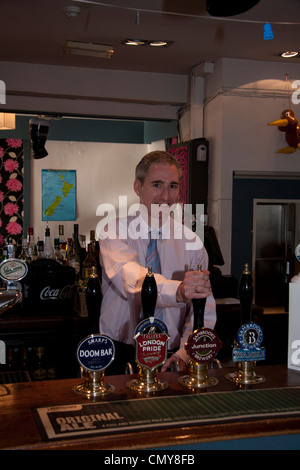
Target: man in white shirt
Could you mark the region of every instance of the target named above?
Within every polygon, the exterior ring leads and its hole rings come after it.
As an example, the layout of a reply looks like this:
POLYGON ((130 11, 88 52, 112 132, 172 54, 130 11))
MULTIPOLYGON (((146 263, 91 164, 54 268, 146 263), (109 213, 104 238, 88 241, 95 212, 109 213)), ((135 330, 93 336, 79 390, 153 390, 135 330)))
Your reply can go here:
POLYGON ((134 332, 136 327, 142 319, 141 296, 141 287, 147 273, 146 256, 153 219, 162 235, 157 241, 157 245, 161 267, 161 274, 155 274, 158 294, 156 307, 162 309, 164 322, 167 327, 169 336, 168 347, 171 353, 162 370, 166 370, 174 362, 179 365, 180 370, 185 370, 188 359, 184 346, 193 328, 193 308, 191 302, 193 298, 206 298, 204 326, 214 329, 216 318, 216 310, 207 269, 208 257, 205 249, 198 236, 173 218, 163 219, 164 208, 169 208, 178 202, 180 181, 180 167, 176 158, 164 151, 154 151, 144 156, 136 168, 136 177, 134 183, 135 192, 139 196, 141 205, 144 209, 143 221, 139 220, 139 229, 138 236, 134 216, 118 219, 116 232, 112 233, 108 230, 101 236, 100 245, 102 272, 102 284, 103 298, 100 319, 100 333, 107 335, 115 342, 116 353, 115 360, 106 372, 112 374, 125 373, 125 366, 127 362, 135 365, 134 332), (157 218, 151 218, 152 209, 158 207, 162 209, 157 218), (167 222, 170 228, 168 235, 164 237, 164 229, 167 222), (196 269, 200 263, 202 267, 201 273, 196 269))

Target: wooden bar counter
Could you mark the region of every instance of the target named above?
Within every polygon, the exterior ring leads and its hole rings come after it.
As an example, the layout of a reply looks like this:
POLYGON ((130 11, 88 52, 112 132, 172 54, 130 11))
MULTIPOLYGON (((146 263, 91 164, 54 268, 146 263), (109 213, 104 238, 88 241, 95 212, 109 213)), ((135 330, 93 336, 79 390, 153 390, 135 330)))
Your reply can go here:
MULTIPOLYGON (((33 410, 40 408, 87 403, 88 400, 75 393, 73 387, 83 382, 83 378, 48 381, 19 383, 4 385, 0 385, 0 449, 5 450, 11 449, 28 450, 124 450, 174 448, 180 449, 183 445, 196 449, 198 444, 241 439, 248 439, 267 436, 295 436, 300 435, 300 415, 293 413, 280 416, 255 416, 223 421, 178 424, 174 422, 167 426, 159 427, 141 428, 137 430, 125 429, 112 432, 67 439, 49 440, 43 439, 37 425, 33 410)), ((104 402, 123 401, 149 398, 155 402, 156 397, 170 397, 194 394, 190 390, 182 386, 178 381, 179 374, 174 371, 157 375, 168 382, 168 388, 154 394, 139 393, 129 389, 127 383, 135 377, 130 375, 116 376, 106 376, 104 381, 114 386, 113 392, 100 398, 97 402, 104 402)), ((300 372, 289 369, 284 365, 272 366, 262 365, 256 367, 256 373, 265 376, 265 382, 257 385, 249 385, 240 387, 245 389, 257 390, 295 388, 300 386, 300 372)), ((241 392, 235 384, 226 379, 225 375, 236 370, 233 368, 209 369, 209 375, 217 378, 219 382, 216 386, 194 392, 198 394, 212 394, 229 391, 237 394, 241 392)))

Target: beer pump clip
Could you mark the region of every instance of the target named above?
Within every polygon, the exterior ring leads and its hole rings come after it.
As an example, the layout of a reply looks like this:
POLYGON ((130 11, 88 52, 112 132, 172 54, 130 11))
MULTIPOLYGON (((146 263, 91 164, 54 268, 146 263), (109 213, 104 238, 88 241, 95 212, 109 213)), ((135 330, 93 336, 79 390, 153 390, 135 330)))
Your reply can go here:
POLYGON ((21 284, 18 282, 21 280, 27 275, 28 269, 26 263, 22 260, 11 257, 5 260, 0 263, 0 277, 6 284, 6 290, 0 290, 0 314, 5 312, 11 307, 21 302, 23 298, 21 284))
POLYGON ((151 266, 148 266, 148 272, 144 280, 141 292, 141 299, 144 318, 136 327, 134 338, 136 345, 135 349, 136 357, 136 362, 138 366, 138 378, 130 381, 127 385, 130 389, 140 392, 156 392, 165 389, 168 385, 166 381, 160 380, 157 376, 158 368, 164 364, 167 358, 167 346, 169 338, 168 331, 165 323, 154 316, 157 298, 157 287, 154 275, 153 275, 151 266))
MULTIPOLYGON (((178 381, 186 387, 191 389, 206 388, 214 386, 218 384, 218 380, 214 377, 208 377, 208 368, 209 364, 216 356, 222 344, 217 335, 212 329, 204 327, 204 313, 206 302, 206 298, 202 299, 193 299, 194 321, 194 325, 193 332, 190 336, 185 346, 185 348, 190 358, 188 365, 188 375, 179 377, 178 381)), ((198 272, 202 269, 201 265, 198 265, 198 272)))
POLYGON ((107 336, 100 334, 91 334, 82 340, 77 347, 77 359, 82 371, 82 375, 85 380, 83 383, 73 387, 74 392, 88 399, 96 399, 114 391, 114 387, 110 384, 104 383, 104 373, 106 368, 113 362, 115 354, 115 349, 113 341, 107 336))
POLYGON ((233 381, 238 385, 245 385, 258 384, 265 381, 265 377, 256 374, 255 369, 256 361, 265 360, 265 348, 260 346, 263 340, 263 333, 261 327, 256 323, 251 321, 251 317, 253 293, 252 277, 249 268, 248 263, 245 263, 239 285, 239 291, 241 315, 241 326, 238 331, 236 340, 233 348, 232 359, 237 365, 236 372, 227 374, 226 377, 229 381, 233 381))

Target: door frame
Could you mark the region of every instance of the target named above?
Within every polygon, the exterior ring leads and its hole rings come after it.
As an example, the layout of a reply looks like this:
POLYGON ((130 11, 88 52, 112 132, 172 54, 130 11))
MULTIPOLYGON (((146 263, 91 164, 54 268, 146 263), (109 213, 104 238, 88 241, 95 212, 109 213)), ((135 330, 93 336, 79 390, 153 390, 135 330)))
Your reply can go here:
POLYGON ((256 224, 257 206, 259 203, 268 204, 296 204, 295 225, 295 244, 297 244, 297 239, 299 239, 300 233, 300 199, 284 199, 262 198, 253 198, 253 214, 252 247, 252 275, 254 287, 254 294, 253 296, 255 304, 255 299, 256 271, 255 273, 256 267, 256 232, 257 232, 256 228, 256 224))

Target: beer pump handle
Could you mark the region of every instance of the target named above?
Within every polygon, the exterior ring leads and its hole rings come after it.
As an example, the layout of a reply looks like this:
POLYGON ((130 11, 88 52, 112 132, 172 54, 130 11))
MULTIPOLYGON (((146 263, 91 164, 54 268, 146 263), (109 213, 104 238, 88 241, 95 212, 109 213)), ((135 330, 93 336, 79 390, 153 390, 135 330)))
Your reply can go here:
POLYGON ((251 274, 248 263, 245 263, 239 285, 239 294, 241 314, 241 319, 240 321, 241 325, 245 324, 251 321, 252 306, 253 296, 253 283, 251 274))
MULTIPOLYGON (((204 299, 192 299, 193 308, 194 312, 194 322, 193 331, 200 329, 204 327, 204 313, 206 302, 206 298, 202 298, 204 299)), ((201 265, 198 265, 198 271, 201 271, 202 267, 201 265)))
POLYGON ((157 287, 154 275, 153 275, 151 266, 148 267, 148 272, 145 277, 142 287, 141 294, 141 298, 143 313, 143 319, 149 318, 154 316, 157 298, 157 287))

